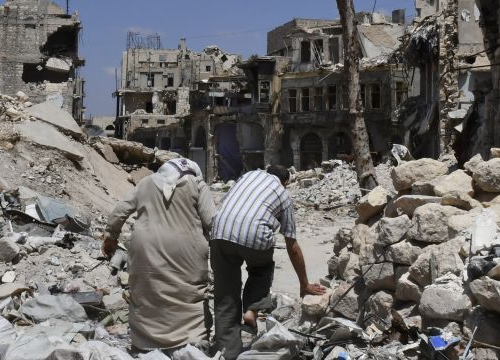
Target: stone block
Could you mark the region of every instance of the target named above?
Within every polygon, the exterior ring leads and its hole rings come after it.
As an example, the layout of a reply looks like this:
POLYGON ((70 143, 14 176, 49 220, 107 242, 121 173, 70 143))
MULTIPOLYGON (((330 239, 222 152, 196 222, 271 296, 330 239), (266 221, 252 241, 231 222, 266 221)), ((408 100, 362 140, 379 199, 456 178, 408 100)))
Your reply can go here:
POLYGON ((302 300, 301 308, 304 313, 315 316, 321 315, 325 314, 328 308, 330 303, 330 299, 333 293, 331 289, 326 289, 325 293, 321 295, 306 295, 302 300))
POLYGON ((418 181, 430 180, 442 175, 446 175, 448 171, 447 165, 437 160, 426 158, 407 162, 393 168, 391 172, 394 188, 398 191, 407 189, 411 189, 412 184, 418 181))
POLYGON ((394 267, 392 263, 382 263, 378 264, 368 265, 362 267, 362 271, 364 275, 364 279, 366 286, 372 290, 395 290, 395 285, 394 267))

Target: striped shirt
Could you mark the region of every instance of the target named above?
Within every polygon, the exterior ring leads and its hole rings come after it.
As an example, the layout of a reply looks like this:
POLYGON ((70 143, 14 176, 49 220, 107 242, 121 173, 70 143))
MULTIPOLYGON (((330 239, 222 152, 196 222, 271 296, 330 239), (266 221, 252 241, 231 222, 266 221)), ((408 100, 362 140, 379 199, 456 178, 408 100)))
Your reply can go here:
POLYGON ((225 197, 220 208, 212 222, 211 239, 218 239, 230 241, 248 247, 259 250, 270 249, 275 243, 274 234, 280 227, 280 231, 285 237, 296 238, 296 234, 292 200, 281 183, 279 178, 262 170, 250 171, 242 176, 225 197))

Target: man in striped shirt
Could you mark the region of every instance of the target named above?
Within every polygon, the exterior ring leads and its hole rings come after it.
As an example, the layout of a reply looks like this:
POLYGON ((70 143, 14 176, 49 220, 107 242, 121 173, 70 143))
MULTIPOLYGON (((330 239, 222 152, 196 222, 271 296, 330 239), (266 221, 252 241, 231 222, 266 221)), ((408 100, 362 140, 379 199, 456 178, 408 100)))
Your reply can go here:
POLYGON ((258 310, 272 308, 270 293, 274 270, 273 252, 275 243, 274 233, 279 229, 285 238, 288 254, 299 279, 301 296, 308 294, 322 294, 325 290, 318 284, 308 282, 304 260, 301 249, 296 240, 296 232, 292 201, 285 188, 290 176, 288 169, 274 164, 267 171, 259 170, 249 172, 242 176, 225 197, 220 209, 212 221, 211 244, 211 260, 215 281, 215 334, 218 347, 226 350, 225 359, 230 360, 235 359, 243 349, 240 333, 243 307, 243 321, 245 326, 255 330, 258 310), (241 297, 241 267, 244 261, 247 266, 248 277, 241 297))

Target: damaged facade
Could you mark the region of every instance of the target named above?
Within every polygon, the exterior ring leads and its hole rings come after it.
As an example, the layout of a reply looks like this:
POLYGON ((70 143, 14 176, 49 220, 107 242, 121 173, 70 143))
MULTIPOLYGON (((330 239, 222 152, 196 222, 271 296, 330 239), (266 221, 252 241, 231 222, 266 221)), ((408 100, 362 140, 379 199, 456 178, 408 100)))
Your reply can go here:
MULTIPOLYGON (((291 58, 291 67, 281 76, 280 109, 280 117, 283 128, 281 159, 282 163, 302 170, 316 167, 323 161, 334 158, 352 158, 352 138, 348 120, 346 77, 343 65, 342 29, 339 21, 326 21, 295 19, 271 31, 268 35, 268 54, 284 54, 291 58)), ((362 54, 360 77, 362 102, 370 140, 371 151, 380 157, 389 149, 393 140, 399 141, 397 127, 392 118, 393 111, 400 102, 406 98, 408 90, 400 68, 389 61, 390 56, 399 43, 397 39, 405 33, 404 12, 397 10, 391 20, 382 15, 358 13, 358 38, 362 54)))
POLYGON ((0 8, 0 25, 2 29, 0 39, 0 91, 5 94, 13 95, 20 90, 28 95, 33 103, 40 103, 46 101, 52 101, 72 114, 75 120, 82 122, 83 118, 84 81, 79 76, 78 70, 85 62, 78 56, 78 38, 81 27, 81 23, 77 14, 71 15, 50 1, 46 0, 7 0, 0 8))
POLYGON ((403 40, 404 46, 404 61, 409 82, 420 88, 419 92, 399 109, 399 120, 405 124, 407 128, 405 143, 416 157, 424 156, 437 158, 441 153, 455 152, 460 164, 478 152, 486 154, 492 144, 485 144, 483 140, 488 139, 486 125, 488 117, 486 95, 491 89, 490 63, 483 42, 479 9, 473 0, 447 1, 432 1, 418 0, 416 4, 417 15, 414 29, 407 39, 403 40))
POLYGON ((211 77, 221 75, 232 74, 233 65, 240 60, 239 56, 227 54, 215 46, 205 48, 200 54, 187 49, 185 39, 182 39, 177 49, 166 49, 162 47, 160 37, 156 35, 143 35, 135 33, 128 33, 127 50, 123 53, 121 87, 116 93, 117 103, 116 135, 121 138, 138 141, 149 147, 175 151, 186 156, 188 151, 189 131, 185 119, 191 112, 191 99, 196 97, 191 95, 207 82, 211 77))

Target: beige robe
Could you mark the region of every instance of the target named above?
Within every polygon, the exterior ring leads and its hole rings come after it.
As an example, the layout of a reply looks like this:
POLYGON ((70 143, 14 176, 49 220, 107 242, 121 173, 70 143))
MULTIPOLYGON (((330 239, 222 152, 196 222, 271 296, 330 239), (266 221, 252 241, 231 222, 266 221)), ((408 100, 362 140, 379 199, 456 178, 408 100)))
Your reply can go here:
POLYGON ((155 185, 150 175, 141 180, 133 193, 117 205, 109 217, 107 231, 111 237, 118 237, 123 224, 130 215, 137 211, 137 219, 134 226, 129 251, 129 281, 131 294, 130 313, 130 324, 132 344, 140 349, 164 348, 169 349, 191 342, 198 342, 207 338, 207 330, 204 323, 205 319, 203 302, 208 280, 208 245, 203 229, 207 230, 216 211, 207 184, 193 176, 189 175, 183 177, 169 202, 165 200, 162 192, 155 185))

